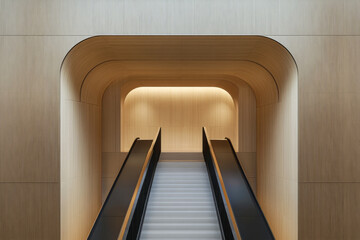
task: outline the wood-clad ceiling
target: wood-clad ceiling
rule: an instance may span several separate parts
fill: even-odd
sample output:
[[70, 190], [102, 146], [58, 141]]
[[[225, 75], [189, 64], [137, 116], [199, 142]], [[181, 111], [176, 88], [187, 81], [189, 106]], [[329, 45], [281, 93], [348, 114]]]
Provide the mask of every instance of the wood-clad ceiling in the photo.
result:
[[[95, 104], [99, 105], [104, 91], [109, 84], [114, 81], [120, 81], [129, 82], [129, 80], [144, 84], [146, 80], [157, 81], [161, 79], [168, 81], [167, 85], [174, 86], [203, 86], [208, 79], [209, 86], [217, 86], [225, 89], [234, 97], [230, 86], [240, 81], [244, 81], [251, 86], [256, 96], [258, 106], [274, 103], [281, 99], [281, 86], [285, 79], [297, 69], [292, 57], [286, 49], [275, 41], [265, 37], [256, 36], [142, 36], [99, 36], [85, 39], [71, 49], [64, 60], [61, 70], [62, 83], [68, 87], [62, 88], [62, 98]], [[141, 85], [134, 85], [133, 88]]]

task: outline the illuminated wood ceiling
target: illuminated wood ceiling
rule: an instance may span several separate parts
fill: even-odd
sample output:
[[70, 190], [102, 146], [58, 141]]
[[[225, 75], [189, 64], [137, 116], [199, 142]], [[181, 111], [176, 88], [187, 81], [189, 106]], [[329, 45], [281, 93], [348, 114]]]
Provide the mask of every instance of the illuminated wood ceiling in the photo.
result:
[[273, 40], [258, 36], [98, 36], [84, 40], [71, 49], [64, 60], [61, 70], [62, 98], [94, 104], [99, 104], [105, 89], [112, 81], [122, 81], [127, 84], [128, 91], [136, 87], [144, 85], [159, 85], [163, 83], [172, 86], [216, 86], [225, 89], [234, 97], [236, 93], [233, 86], [245, 81], [254, 90], [258, 106], [274, 103], [281, 100], [281, 92], [285, 79], [291, 74], [296, 73], [296, 66], [292, 57], [285, 48]]

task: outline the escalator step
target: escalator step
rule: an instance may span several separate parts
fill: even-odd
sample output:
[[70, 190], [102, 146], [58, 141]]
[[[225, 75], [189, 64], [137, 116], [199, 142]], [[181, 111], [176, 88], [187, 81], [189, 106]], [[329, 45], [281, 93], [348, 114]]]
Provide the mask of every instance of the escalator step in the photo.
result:
[[177, 161], [173, 162], [168, 161], [166, 162], [159, 162], [155, 174], [148, 202], [144, 220], [141, 232], [140, 239], [220, 239], [222, 238], [208, 175], [206, 167], [204, 162]]

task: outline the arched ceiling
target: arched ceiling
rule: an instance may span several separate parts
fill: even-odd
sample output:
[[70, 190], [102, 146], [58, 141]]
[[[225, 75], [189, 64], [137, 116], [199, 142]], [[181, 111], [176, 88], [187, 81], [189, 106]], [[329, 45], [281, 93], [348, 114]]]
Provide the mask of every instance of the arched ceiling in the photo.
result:
[[[278, 97], [278, 92], [276, 84], [273, 78], [266, 70], [251, 62], [234, 61], [211, 61], [207, 62], [201, 61], [113, 61], [100, 64], [90, 72], [85, 78], [81, 87], [81, 101], [97, 104], [101, 101], [102, 94], [108, 85], [114, 81], [129, 81], [130, 79], [139, 83], [140, 79], [146, 85], [146, 80], [153, 81], [160, 79], [167, 83], [167, 85], [174, 86], [217, 86], [231, 92], [236, 84], [242, 82], [242, 79], [248, 79], [247, 83], [251, 86], [255, 93], [266, 92], [266, 94], [256, 94], [257, 102], [261, 105], [277, 101]], [[233, 83], [233, 87], [226, 87], [229, 83]], [[107, 73], [105, 79], [103, 73]], [[268, 89], [261, 89], [266, 86]], [[136, 87], [142, 86], [138, 84]]]
[[134, 82], [133, 89], [146, 81], [156, 82], [161, 79], [173, 82], [173, 85], [184, 86], [186, 82], [192, 86], [217, 86], [225, 89], [233, 96], [231, 84], [237, 85], [244, 81], [254, 90], [258, 106], [274, 103], [281, 100], [281, 91], [286, 84], [286, 80], [290, 74], [296, 74], [296, 65], [291, 55], [283, 46], [271, 39], [259, 36], [98, 36], [84, 40], [72, 48], [65, 58], [61, 70], [62, 98], [76, 101], [80, 101], [95, 104], [99, 104], [104, 91], [109, 84], [114, 81]]

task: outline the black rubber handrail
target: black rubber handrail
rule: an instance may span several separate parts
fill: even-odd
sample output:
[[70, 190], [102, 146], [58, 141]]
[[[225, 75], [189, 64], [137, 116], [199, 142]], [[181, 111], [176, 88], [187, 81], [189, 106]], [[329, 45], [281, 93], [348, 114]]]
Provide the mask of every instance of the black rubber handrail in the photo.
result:
[[203, 127], [203, 153], [209, 176], [212, 190], [216, 207], [219, 223], [223, 239], [227, 240], [231, 240], [235, 239], [240, 238], [237, 228], [235, 220], [231, 219], [231, 215], [229, 211], [231, 211], [231, 207], [226, 200], [225, 194], [226, 190], [223, 183], [221, 179], [219, 179], [219, 174], [221, 174], [215, 165], [216, 165], [216, 158], [213, 151], [211, 144], [210, 139], [208, 139], [205, 127]]
[[139, 140], [139, 137], [137, 137], [132, 144], [130, 149], [126, 157], [122, 166], [119, 171], [107, 196], [95, 221], [90, 233], [88, 237], [88, 240], [91, 239], [94, 234], [95, 229], [96, 229], [103, 214], [104, 209], [108, 202], [111, 197], [112, 193], [117, 182], [127, 162], [127, 161], [133, 150], [136, 142]]
[[250, 185], [230, 139], [226, 138], [223, 140], [210, 140], [206, 133], [206, 129], [203, 127], [203, 152], [205, 161], [208, 169], [220, 223], [222, 229], [223, 239], [232, 239], [253, 240], [251, 239], [271, 240], [275, 239], [271, 231], [270, 227]]
[[256, 205], [263, 221], [264, 221], [268, 231], [272, 238], [273, 239], [275, 239], [273, 235], [270, 227], [262, 210], [252, 189], [241, 164], [238, 158], [232, 143], [230, 139], [226, 137], [225, 138], [229, 143], [231, 147], [232, 151], [233, 154], [236, 160], [236, 162], [240, 170], [244, 176], [244, 179], [245, 181], [250, 194], [253, 201]]
[[147, 156], [141, 173], [138, 182], [138, 184], [133, 194], [133, 199], [129, 207], [128, 212], [119, 235], [118, 239], [135, 240], [139, 239], [141, 232], [142, 225], [149, 196], [151, 189], [153, 179], [154, 175], [161, 151], [161, 129], [160, 127], [157, 133], [150, 148]]

